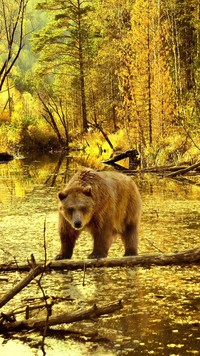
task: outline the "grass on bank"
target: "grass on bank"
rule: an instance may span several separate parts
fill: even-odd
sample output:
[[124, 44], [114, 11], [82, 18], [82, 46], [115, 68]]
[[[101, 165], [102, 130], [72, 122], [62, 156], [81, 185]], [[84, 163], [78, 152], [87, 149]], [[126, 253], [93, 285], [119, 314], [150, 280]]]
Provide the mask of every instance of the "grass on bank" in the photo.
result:
[[[114, 153], [120, 153], [129, 149], [136, 148], [140, 153], [141, 157], [147, 166], [155, 165], [176, 164], [182, 162], [186, 162], [193, 163], [199, 160], [200, 146], [200, 129], [193, 132], [187, 133], [183, 130], [172, 135], [161, 139], [156, 142], [151, 146], [142, 147], [142, 153], [139, 146], [135, 140], [130, 141], [130, 137], [127, 138], [127, 134], [125, 130], [121, 129], [114, 133], [108, 135], [108, 136], [114, 148]], [[2, 152], [7, 151], [15, 155], [23, 151], [28, 152], [32, 151], [45, 152], [61, 149], [60, 148], [54, 133], [48, 125], [43, 121], [38, 122], [26, 119], [19, 123], [17, 122], [13, 124], [4, 123], [0, 125], [0, 146]], [[113, 151], [101, 133], [95, 130], [94, 130], [83, 135], [79, 135], [71, 138], [70, 147], [83, 149], [84, 153], [95, 158], [99, 157], [103, 160], [109, 158], [113, 153]]]

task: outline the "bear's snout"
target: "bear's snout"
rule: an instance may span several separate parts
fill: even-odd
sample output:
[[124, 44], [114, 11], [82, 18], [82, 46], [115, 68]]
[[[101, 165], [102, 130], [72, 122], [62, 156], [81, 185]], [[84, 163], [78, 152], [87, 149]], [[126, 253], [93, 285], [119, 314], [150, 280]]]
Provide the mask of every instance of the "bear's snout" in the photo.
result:
[[80, 229], [82, 227], [82, 223], [81, 220], [78, 219], [74, 221], [74, 228], [76, 229]]

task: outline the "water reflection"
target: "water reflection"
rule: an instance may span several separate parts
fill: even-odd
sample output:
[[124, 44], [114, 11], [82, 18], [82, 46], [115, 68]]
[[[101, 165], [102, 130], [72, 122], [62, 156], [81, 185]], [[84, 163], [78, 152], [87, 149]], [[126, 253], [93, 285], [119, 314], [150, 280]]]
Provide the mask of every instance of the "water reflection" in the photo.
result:
[[[95, 303], [102, 304], [122, 298], [124, 306], [123, 310], [112, 315], [102, 317], [97, 322], [89, 321], [76, 324], [72, 327], [84, 333], [87, 331], [98, 332], [99, 339], [95, 341], [89, 338], [82, 339], [64, 336], [59, 340], [55, 335], [47, 338], [47, 355], [63, 355], [70, 350], [70, 355], [175, 355], [194, 355], [199, 353], [200, 344], [199, 331], [200, 302], [199, 293], [200, 271], [199, 266], [191, 266], [153, 267], [149, 269], [139, 267], [135, 268], [116, 268], [87, 270], [83, 287], [83, 271], [52, 272], [44, 277], [43, 284], [46, 295], [55, 297], [59, 301], [54, 307], [55, 313], [86, 307]], [[59, 240], [57, 230], [57, 192], [71, 176], [80, 164], [90, 165], [88, 157], [51, 157], [29, 162], [16, 160], [0, 166], [0, 226], [1, 232], [0, 251], [1, 262], [7, 263], [15, 260], [19, 263], [25, 263], [32, 252], [37, 260], [44, 260], [44, 240], [43, 227], [46, 218], [46, 243], [48, 259], [52, 259], [56, 255], [59, 248]], [[143, 200], [143, 213], [141, 229], [140, 253], [171, 252], [199, 246], [199, 226], [200, 216], [199, 187], [191, 184], [183, 185], [173, 180], [162, 179], [147, 175], [133, 177], [139, 185]], [[40, 355], [41, 351], [35, 345], [42, 337], [37, 334], [29, 334], [29, 339], [25, 342], [0, 338], [0, 355], [15, 354], [21, 355]], [[40, 293], [36, 284], [32, 283], [5, 306], [10, 310], [27, 303], [28, 298], [33, 298]], [[74, 258], [84, 259], [91, 250], [92, 242], [90, 236], [82, 234], [75, 249]], [[8, 283], [0, 281], [0, 296], [21, 280], [23, 274], [8, 274]], [[119, 238], [114, 243], [109, 253], [110, 257], [123, 256], [123, 247]], [[102, 169], [100, 160], [95, 164], [90, 164], [95, 168]]]

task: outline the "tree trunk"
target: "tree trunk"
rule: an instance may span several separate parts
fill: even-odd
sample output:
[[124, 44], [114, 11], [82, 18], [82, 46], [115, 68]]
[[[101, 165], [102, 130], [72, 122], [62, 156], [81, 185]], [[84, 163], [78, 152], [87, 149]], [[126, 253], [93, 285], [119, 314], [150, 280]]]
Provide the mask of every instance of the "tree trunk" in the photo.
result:
[[147, 79], [148, 97], [148, 117], [149, 135], [149, 143], [151, 147], [153, 140], [152, 117], [152, 103], [151, 84], [151, 76], [152, 76], [151, 71], [151, 67], [150, 48], [150, 15], [149, 2], [148, 5], [148, 20], [147, 39], [147, 48], [148, 52], [147, 67], [148, 79]]

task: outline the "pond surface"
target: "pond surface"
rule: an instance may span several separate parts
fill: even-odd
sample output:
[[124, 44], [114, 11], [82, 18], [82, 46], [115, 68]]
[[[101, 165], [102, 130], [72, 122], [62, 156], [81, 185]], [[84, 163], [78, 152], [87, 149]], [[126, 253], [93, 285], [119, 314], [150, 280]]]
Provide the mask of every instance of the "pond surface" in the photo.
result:
[[[91, 320], [58, 327], [45, 338], [45, 348], [47, 356], [69, 355], [74, 356], [96, 355], [100, 356], [107, 355], [199, 355], [200, 345], [200, 276], [199, 265], [188, 265], [144, 268], [140, 267], [130, 268], [111, 268], [87, 269], [83, 286], [83, 271], [52, 272], [43, 276], [42, 285], [46, 295], [55, 300], [53, 312], [58, 313], [87, 308], [93, 304], [102, 305], [119, 300], [123, 301], [123, 309], [110, 315], [100, 317], [97, 321]], [[16, 160], [0, 166], [0, 263], [10, 263], [15, 261], [19, 264], [26, 263], [32, 252], [39, 263], [45, 259], [44, 242], [45, 235], [47, 259], [52, 260], [59, 250], [59, 239], [57, 229], [57, 192], [74, 173], [79, 165], [90, 165], [86, 159], [70, 158], [62, 160], [52, 156], [31, 161], [25, 160]], [[140, 235], [139, 253], [174, 252], [199, 246], [200, 232], [200, 187], [187, 181], [183, 183], [150, 175], [135, 175], [133, 178], [139, 186], [143, 201], [143, 212]], [[4, 336], [0, 336], [0, 356], [42, 355], [40, 344], [43, 334], [34, 332]], [[42, 300], [42, 294], [36, 282], [33, 282], [3, 307], [4, 312], [34, 303], [39, 304]], [[1, 273], [1, 277], [6, 277], [7, 281], [0, 279], [0, 298], [26, 275], [20, 272]], [[73, 259], [83, 259], [91, 252], [92, 240], [88, 234], [82, 234], [75, 249]], [[120, 238], [113, 243], [108, 257], [119, 257], [124, 254]], [[99, 163], [96, 168], [105, 168]], [[44, 223], [47, 228], [44, 235]], [[66, 330], [71, 331], [67, 335]]]

